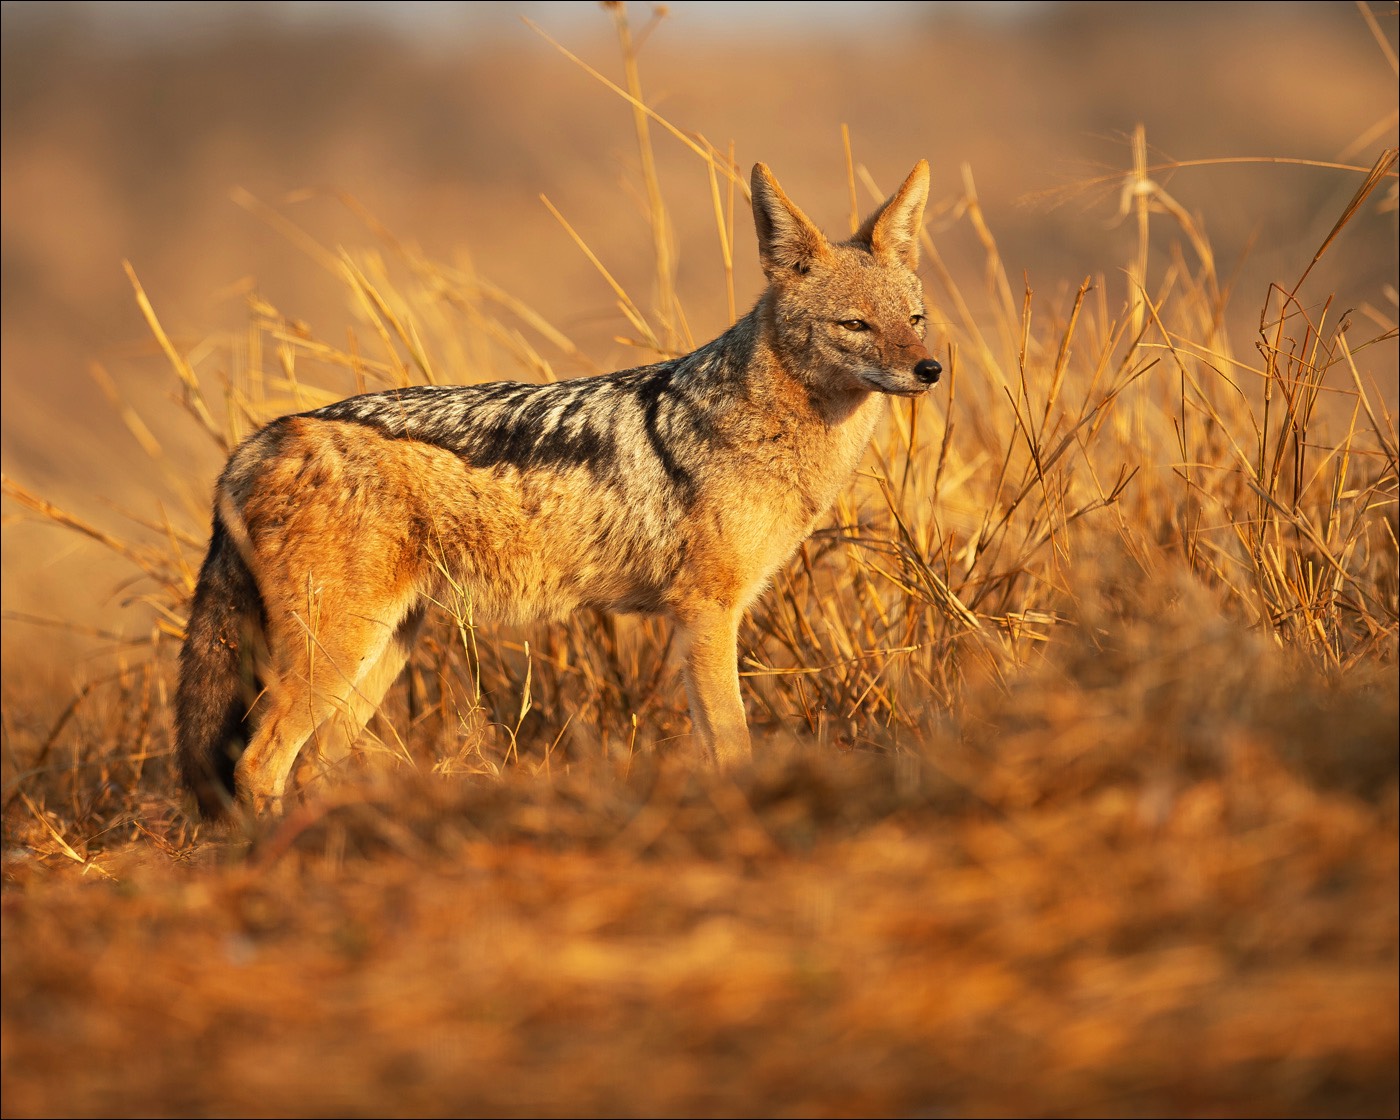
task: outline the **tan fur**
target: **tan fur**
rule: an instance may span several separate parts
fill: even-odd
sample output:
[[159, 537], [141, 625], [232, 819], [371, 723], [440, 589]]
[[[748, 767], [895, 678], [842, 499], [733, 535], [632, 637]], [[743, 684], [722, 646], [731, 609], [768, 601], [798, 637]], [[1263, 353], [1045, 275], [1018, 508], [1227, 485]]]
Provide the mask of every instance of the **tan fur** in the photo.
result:
[[[606, 377], [543, 387], [503, 384], [371, 394], [270, 424], [235, 451], [217, 486], [214, 535], [191, 614], [177, 705], [180, 758], [206, 813], [226, 804], [230, 765], [238, 797], [258, 809], [278, 804], [302, 746], [314, 735], [354, 739], [404, 665], [426, 608], [463, 591], [475, 622], [559, 619], [582, 605], [669, 615], [684, 633], [686, 685], [696, 734], [721, 766], [743, 762], [752, 753], [737, 673], [737, 629], [744, 611], [825, 513], [856, 468], [890, 396], [922, 393], [940, 372], [924, 345], [922, 289], [913, 272], [928, 169], [923, 163], [848, 243], [832, 244], [797, 210], [762, 164], [753, 173], [755, 217], [768, 288], [752, 312], [726, 334], [687, 357]], [[266, 692], [246, 721], [233, 677], [253, 629], [266, 646]], [[247, 722], [257, 725], [242, 756], [225, 741]]]

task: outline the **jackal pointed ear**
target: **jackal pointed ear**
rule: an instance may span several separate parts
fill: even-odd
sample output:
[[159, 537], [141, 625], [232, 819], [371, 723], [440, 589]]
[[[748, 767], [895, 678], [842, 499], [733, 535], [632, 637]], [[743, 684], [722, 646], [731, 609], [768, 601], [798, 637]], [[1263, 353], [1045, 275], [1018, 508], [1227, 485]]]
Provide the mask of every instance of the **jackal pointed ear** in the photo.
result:
[[854, 243], [868, 245], [875, 257], [894, 255], [911, 269], [917, 267], [919, 244], [918, 240], [929, 189], [929, 166], [926, 160], [920, 160], [896, 193], [866, 219], [852, 239]]
[[821, 232], [786, 195], [764, 163], [756, 163], [751, 178], [752, 205], [758, 238], [760, 261], [765, 274], [770, 280], [785, 272], [806, 273], [813, 264], [830, 257], [830, 244]]

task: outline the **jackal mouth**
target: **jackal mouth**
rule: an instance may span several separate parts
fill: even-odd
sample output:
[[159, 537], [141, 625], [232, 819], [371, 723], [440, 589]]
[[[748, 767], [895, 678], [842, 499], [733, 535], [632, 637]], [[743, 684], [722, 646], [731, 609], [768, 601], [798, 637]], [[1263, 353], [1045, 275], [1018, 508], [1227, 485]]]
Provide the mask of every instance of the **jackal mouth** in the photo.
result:
[[[881, 369], [871, 369], [862, 373], [862, 379], [875, 390], [893, 396], [910, 397], [922, 394], [939, 381], [943, 367], [936, 359], [926, 357], [917, 362], [907, 374]], [[912, 385], [906, 382], [912, 376]]]
[[862, 378], [871, 389], [888, 396], [907, 398], [917, 397], [923, 395], [932, 387], [930, 382], [905, 386], [892, 385], [870, 377]]

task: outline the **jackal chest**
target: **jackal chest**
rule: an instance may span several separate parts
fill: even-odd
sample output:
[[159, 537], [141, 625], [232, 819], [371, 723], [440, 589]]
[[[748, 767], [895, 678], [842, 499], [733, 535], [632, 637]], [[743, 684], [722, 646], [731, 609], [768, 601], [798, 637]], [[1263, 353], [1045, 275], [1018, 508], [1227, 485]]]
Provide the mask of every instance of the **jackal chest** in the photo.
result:
[[839, 494], [848, 486], [864, 454], [883, 408], [883, 400], [874, 400], [838, 425], [798, 425], [774, 429], [712, 475], [694, 515], [689, 518], [691, 555], [689, 566], [715, 587], [715, 598], [747, 603], [827, 515]]
[[792, 418], [776, 418], [768, 424], [767, 437], [749, 458], [763, 460], [761, 487], [774, 491], [771, 503], [791, 511], [797, 522], [810, 528], [810, 520], [821, 517], [850, 482], [866, 452], [875, 429], [886, 408], [884, 398], [871, 395], [836, 423], [794, 422]]

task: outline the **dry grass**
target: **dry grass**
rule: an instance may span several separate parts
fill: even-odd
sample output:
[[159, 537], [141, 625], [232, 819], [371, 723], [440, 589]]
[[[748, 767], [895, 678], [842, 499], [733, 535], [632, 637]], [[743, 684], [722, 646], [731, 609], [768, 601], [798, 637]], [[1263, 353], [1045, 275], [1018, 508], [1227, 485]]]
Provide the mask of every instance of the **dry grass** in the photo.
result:
[[[303, 804], [235, 839], [202, 831], [173, 785], [166, 695], [204, 535], [208, 480], [190, 480], [136, 413], [126, 422], [172, 486], [143, 532], [120, 540], [6, 478], [15, 505], [101, 539], [135, 567], [130, 593], [151, 613], [150, 641], [126, 649], [51, 722], [5, 699], [4, 1069], [6, 1115], [95, 1114], [1395, 1114], [1397, 1091], [1397, 427], [1368, 371], [1397, 348], [1393, 290], [1355, 316], [1309, 285], [1318, 258], [1347, 253], [1348, 223], [1365, 208], [1395, 207], [1395, 149], [1333, 172], [1358, 188], [1314, 257], [1270, 287], [1245, 334], [1201, 221], [1167, 193], [1140, 129], [1132, 166], [1112, 183], [1139, 235], [1135, 255], [1048, 297], [1008, 277], [972, 184], [934, 208], [935, 234], [966, 227], [985, 247], [984, 292], [923, 246], [944, 385], [930, 401], [898, 405], [857, 483], [747, 621], [740, 649], [759, 761], [730, 782], [695, 767], [664, 627], [592, 615], [529, 632], [479, 631], [449, 603], [371, 729], [367, 765], [324, 784], [308, 767]], [[137, 301], [170, 361], [188, 418], [223, 451], [268, 418], [366, 389], [425, 381], [551, 378], [589, 358], [541, 313], [468, 271], [428, 259], [362, 212], [371, 248], [331, 251], [248, 197], [342, 285], [363, 326], [344, 340], [324, 340], [256, 295], [245, 334], [186, 349], [170, 341], [131, 271]], [[734, 243], [748, 232], [743, 176], [732, 155], [649, 108], [623, 8], [614, 6], [627, 85], [614, 87], [633, 117], [655, 269], [651, 291], [627, 291], [606, 269], [607, 248], [578, 243], [614, 290], [620, 331], [642, 361], [687, 349], [722, 325], [689, 323], [653, 146], [682, 144], [709, 190], [733, 309]], [[883, 194], [850, 159], [853, 210]]]

